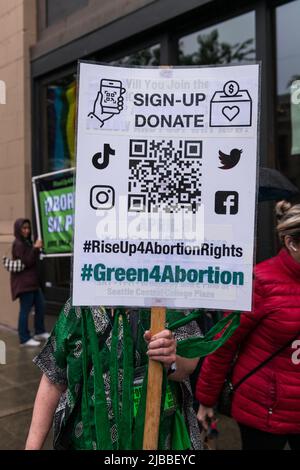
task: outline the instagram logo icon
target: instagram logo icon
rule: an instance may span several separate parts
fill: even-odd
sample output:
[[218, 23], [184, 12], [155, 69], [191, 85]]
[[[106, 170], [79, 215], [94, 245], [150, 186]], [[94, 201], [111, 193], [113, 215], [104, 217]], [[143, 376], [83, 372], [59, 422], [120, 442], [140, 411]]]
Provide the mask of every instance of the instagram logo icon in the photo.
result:
[[98, 210], [108, 210], [114, 207], [115, 201], [115, 190], [111, 186], [97, 185], [91, 188], [90, 195], [90, 205], [93, 209]]

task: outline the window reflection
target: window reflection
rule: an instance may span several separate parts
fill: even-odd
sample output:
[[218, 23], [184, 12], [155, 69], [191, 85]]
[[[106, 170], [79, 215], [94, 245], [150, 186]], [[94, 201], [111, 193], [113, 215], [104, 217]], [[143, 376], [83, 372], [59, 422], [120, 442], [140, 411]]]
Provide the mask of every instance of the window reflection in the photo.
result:
[[251, 12], [240, 16], [201, 30], [183, 37], [179, 41], [179, 65], [197, 65], [224, 64], [246, 62], [252, 63], [255, 59], [255, 13]]
[[[76, 109], [76, 75], [71, 75], [55, 81], [47, 87], [47, 142], [48, 154], [46, 171], [55, 171], [75, 166], [75, 131]], [[142, 66], [151, 65], [155, 66], [160, 64], [160, 45], [154, 45], [154, 46], [140, 50], [130, 55], [125, 56], [115, 61], [109, 62], [113, 65], [140, 65]]]
[[277, 57], [277, 151], [280, 169], [297, 185], [300, 187], [300, 51], [299, 47], [300, 39], [299, 23], [300, 15], [300, 0], [296, 0], [276, 8], [276, 37], [277, 41], [276, 45]]
[[47, 171], [56, 171], [74, 166], [75, 162], [75, 135], [76, 101], [76, 83], [75, 76], [73, 75], [57, 81], [47, 87], [47, 106], [48, 160], [48, 166]]
[[140, 50], [134, 53], [120, 58], [114, 61], [110, 62], [113, 65], [127, 65], [132, 66], [136, 65], [143, 66], [156, 66], [160, 65], [160, 45], [155, 45], [150, 47]]
[[[76, 75], [74, 74], [55, 81], [47, 86], [46, 92], [47, 100], [47, 149], [48, 153], [45, 171], [55, 171], [75, 166], [75, 130], [76, 108]], [[68, 288], [70, 281], [70, 258], [51, 258], [44, 261], [44, 278], [49, 286], [45, 291], [47, 301], [57, 300], [59, 289]], [[109, 63], [124, 65], [139, 65], [143, 66], [150, 65], [160, 65], [160, 45], [156, 45], [141, 50]], [[52, 293], [52, 288], [56, 289]], [[63, 298], [59, 301], [67, 300]], [[65, 295], [69, 296], [69, 292]]]

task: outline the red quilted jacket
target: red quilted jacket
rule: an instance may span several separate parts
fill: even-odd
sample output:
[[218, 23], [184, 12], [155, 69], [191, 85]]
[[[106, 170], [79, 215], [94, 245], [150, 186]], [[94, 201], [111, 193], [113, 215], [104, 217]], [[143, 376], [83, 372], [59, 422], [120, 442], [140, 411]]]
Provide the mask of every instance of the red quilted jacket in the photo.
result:
[[237, 383], [244, 376], [291, 339], [299, 332], [298, 340], [294, 342], [266, 365], [246, 380], [234, 393], [232, 405], [232, 415], [235, 420], [243, 424], [263, 431], [277, 434], [300, 433], [300, 364], [296, 359], [300, 357], [295, 346], [299, 348], [300, 332], [300, 265], [289, 254], [286, 249], [282, 249], [278, 255], [257, 265], [255, 269], [255, 286], [253, 311], [249, 313], [242, 313], [240, 326], [229, 340], [214, 353], [207, 357], [203, 363], [196, 387], [196, 397], [201, 404], [210, 407], [216, 404], [219, 395], [233, 359], [238, 354], [233, 371], [233, 384]]

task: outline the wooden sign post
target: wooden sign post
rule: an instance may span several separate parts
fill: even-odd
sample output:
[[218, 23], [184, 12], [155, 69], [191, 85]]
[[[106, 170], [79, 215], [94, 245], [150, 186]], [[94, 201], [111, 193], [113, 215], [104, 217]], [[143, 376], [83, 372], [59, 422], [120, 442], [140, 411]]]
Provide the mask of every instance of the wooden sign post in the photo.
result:
[[[161, 403], [162, 382], [163, 376], [163, 366], [159, 363], [150, 359], [149, 362], [148, 377], [147, 390], [145, 424], [144, 428], [143, 449], [145, 450], [156, 450], [158, 445]], [[166, 310], [164, 307], [153, 307], [151, 310], [151, 325], [150, 329], [152, 334], [153, 335], [161, 331], [165, 328]]]

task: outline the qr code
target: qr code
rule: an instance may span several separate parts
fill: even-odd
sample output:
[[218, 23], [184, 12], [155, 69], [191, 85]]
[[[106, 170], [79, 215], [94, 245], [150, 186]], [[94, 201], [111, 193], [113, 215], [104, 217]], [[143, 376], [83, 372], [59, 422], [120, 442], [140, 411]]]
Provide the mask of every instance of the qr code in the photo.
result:
[[168, 212], [191, 211], [195, 214], [201, 204], [201, 189], [202, 141], [196, 140], [162, 140], [130, 139], [129, 158], [128, 207], [129, 212], [154, 212], [161, 211]]

